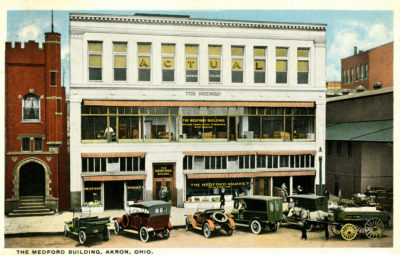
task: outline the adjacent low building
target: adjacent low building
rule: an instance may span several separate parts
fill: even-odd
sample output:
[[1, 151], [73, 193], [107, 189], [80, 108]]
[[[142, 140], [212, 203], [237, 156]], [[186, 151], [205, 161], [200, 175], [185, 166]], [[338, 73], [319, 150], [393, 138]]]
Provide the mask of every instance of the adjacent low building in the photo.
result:
[[337, 196], [340, 195], [345, 198], [350, 198], [353, 194], [365, 192], [368, 186], [377, 187], [393, 187], [393, 88], [385, 88], [372, 91], [367, 91], [355, 94], [335, 97], [327, 99], [327, 133], [326, 138], [327, 142], [326, 151], [327, 156], [326, 167], [327, 186], [330, 192]]
[[286, 183], [290, 193], [295, 192], [294, 186], [301, 185], [306, 192], [315, 193], [325, 181], [324, 171], [320, 167], [324, 162], [325, 138], [325, 43], [326, 25], [308, 24], [192, 19], [188, 16], [139, 14], [132, 15], [70, 14], [70, 29], [71, 94], [70, 99], [71, 202], [73, 207], [83, 205], [103, 209], [124, 208], [132, 201], [160, 199], [162, 188], [168, 191], [168, 200], [174, 205], [181, 207], [203, 202], [212, 202], [224, 188], [228, 200], [235, 190], [240, 194], [273, 195], [274, 188]]

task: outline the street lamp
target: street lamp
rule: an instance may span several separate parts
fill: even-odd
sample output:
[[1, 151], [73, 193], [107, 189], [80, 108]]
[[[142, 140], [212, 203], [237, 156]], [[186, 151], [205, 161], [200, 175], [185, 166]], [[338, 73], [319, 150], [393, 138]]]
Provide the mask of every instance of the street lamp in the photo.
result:
[[321, 196], [323, 195], [322, 184], [322, 151], [323, 153], [321, 146], [319, 149], [319, 154], [320, 152], [319, 157], [319, 195]]

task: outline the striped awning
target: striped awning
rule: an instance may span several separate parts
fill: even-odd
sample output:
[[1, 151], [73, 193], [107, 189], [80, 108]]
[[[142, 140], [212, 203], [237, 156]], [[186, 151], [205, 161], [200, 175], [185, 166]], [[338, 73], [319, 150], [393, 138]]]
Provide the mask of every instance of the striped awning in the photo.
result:
[[139, 153], [126, 152], [128, 153], [82, 153], [81, 156], [84, 157], [139, 157], [144, 158], [146, 154], [146, 153], [141, 152]]

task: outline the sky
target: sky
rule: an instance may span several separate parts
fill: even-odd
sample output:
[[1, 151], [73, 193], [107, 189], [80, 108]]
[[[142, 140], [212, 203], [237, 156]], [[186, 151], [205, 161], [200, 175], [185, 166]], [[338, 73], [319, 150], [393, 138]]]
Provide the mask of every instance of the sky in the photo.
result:
[[[252, 10], [180, 11], [143, 11], [139, 10], [125, 11], [107, 11], [103, 10], [93, 11], [54, 11], [54, 31], [60, 33], [62, 42], [61, 51], [64, 84], [68, 91], [69, 89], [69, 13], [93, 13], [116, 14], [132, 15], [138, 12], [142, 13], [165, 14], [181, 14], [188, 15], [192, 18], [259, 21], [307, 23], [327, 24], [326, 41], [327, 56], [326, 65], [326, 77], [327, 81], [340, 81], [340, 60], [353, 54], [355, 45], [360, 50], [367, 50], [389, 42], [393, 41], [393, 11], [359, 11], [347, 10], [345, 11], [331, 10]], [[7, 11], [7, 41], [14, 42], [18, 41], [25, 42], [29, 40], [34, 40], [38, 42], [44, 42], [44, 33], [51, 31], [51, 11]]]

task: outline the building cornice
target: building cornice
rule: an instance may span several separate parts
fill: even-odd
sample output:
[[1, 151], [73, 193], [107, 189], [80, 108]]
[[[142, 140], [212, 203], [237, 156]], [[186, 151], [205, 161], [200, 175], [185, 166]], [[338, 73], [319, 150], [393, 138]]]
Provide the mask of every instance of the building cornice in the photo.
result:
[[164, 25], [189, 26], [215, 27], [255, 29], [268, 29], [293, 30], [326, 31], [327, 26], [323, 24], [312, 24], [290, 23], [264, 22], [244, 21], [207, 20], [185, 18], [157, 17], [140, 16], [118, 15], [88, 14], [87, 14], [70, 14], [70, 21], [81, 22], [115, 23], [128, 23], [141, 24]]

